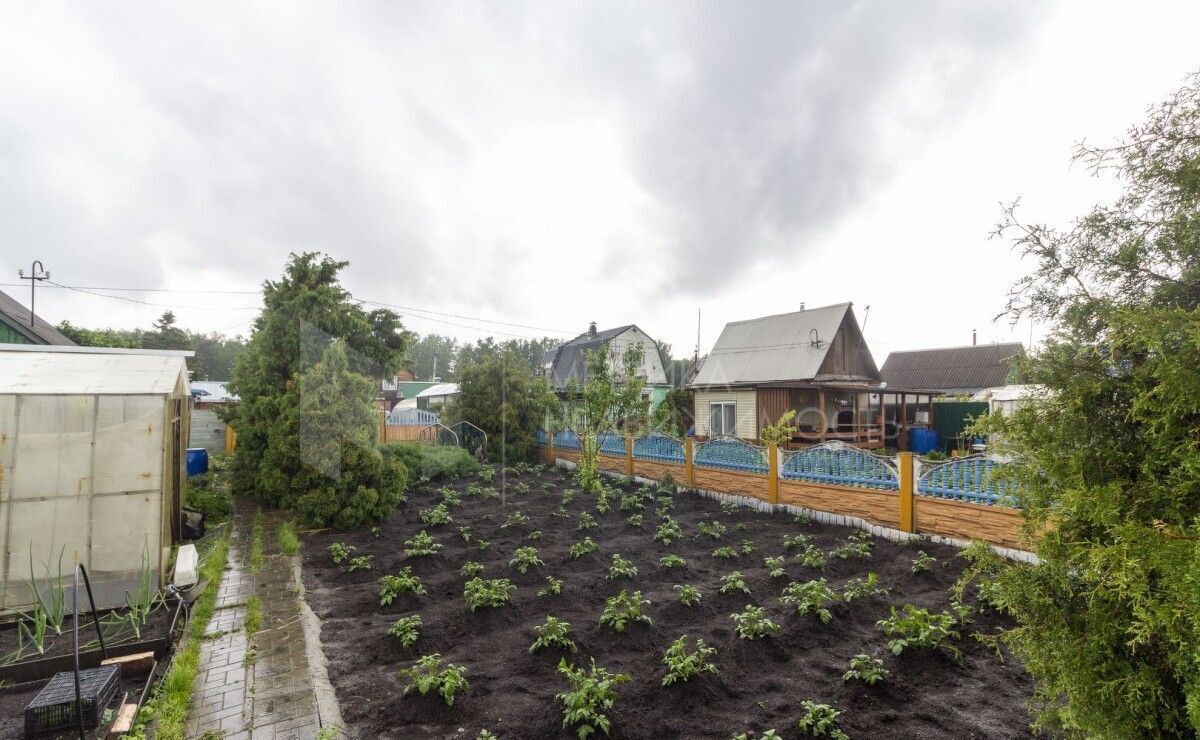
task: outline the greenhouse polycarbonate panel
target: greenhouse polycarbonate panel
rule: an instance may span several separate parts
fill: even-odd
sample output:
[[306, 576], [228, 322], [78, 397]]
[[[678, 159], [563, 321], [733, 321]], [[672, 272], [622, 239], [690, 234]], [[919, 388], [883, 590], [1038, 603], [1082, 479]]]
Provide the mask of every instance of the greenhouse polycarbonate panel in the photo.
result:
[[63, 568], [68, 574], [76, 562], [85, 562], [88, 539], [88, 501], [86, 497], [62, 497], [35, 501], [17, 500], [10, 503], [13, 522], [9, 534], [5, 580], [5, 607], [23, 606], [31, 602], [30, 593], [24, 582], [30, 578], [30, 557], [32, 552], [34, 574], [39, 581], [44, 580], [44, 567], [49, 566], [51, 575], [57, 575], [59, 553], [64, 547]]
[[[161, 492], [147, 494], [137, 493], [98, 497], [93, 501], [92, 518], [93, 537], [90, 568], [95, 573], [136, 575], [140, 572], [143, 556], [148, 556], [152, 564], [158, 564], [161, 520]], [[111, 539], [102, 534], [120, 531], [121, 537]]]
[[12, 491], [15, 499], [25, 499], [86, 494], [90, 489], [91, 450], [94, 415], [94, 396], [23, 396], [18, 399], [13, 481]]
[[96, 421], [94, 479], [94, 492], [100, 494], [150, 490], [158, 492], [162, 490], [164, 402], [162, 398], [151, 396], [105, 396], [98, 399]]

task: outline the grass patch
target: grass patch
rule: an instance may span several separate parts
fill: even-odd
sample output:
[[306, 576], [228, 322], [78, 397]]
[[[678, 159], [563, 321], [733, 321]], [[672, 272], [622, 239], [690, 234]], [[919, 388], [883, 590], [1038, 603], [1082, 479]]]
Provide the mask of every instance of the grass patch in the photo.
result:
[[261, 510], [256, 511], [252, 531], [252, 538], [248, 563], [251, 572], [258, 573], [262, 571], [264, 552], [265, 528], [265, 516]]
[[248, 640], [261, 630], [263, 618], [261, 599], [256, 595], [252, 595], [247, 601], [245, 606], [244, 629]]
[[215, 604], [228, 554], [227, 534], [222, 534], [205, 559], [200, 569], [199, 578], [208, 583], [203, 593], [193, 605], [190, 620], [177, 652], [163, 681], [154, 696], [140, 712], [137, 725], [129, 737], [145, 739], [147, 722], [157, 717], [155, 737], [162, 740], [183, 740], [200, 658], [200, 644], [204, 637], [207, 626], [215, 610]]
[[278, 528], [277, 535], [277, 542], [280, 553], [287, 556], [296, 556], [300, 550], [301, 542], [297, 533], [294, 521], [288, 520], [281, 523]]

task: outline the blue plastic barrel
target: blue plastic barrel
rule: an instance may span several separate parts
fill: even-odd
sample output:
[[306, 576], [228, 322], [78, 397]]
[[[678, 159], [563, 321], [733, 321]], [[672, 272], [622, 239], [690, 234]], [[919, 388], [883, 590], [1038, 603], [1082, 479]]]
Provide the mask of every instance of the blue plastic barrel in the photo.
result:
[[207, 472], [209, 459], [207, 449], [203, 448], [188, 448], [186, 451], [186, 471], [188, 476], [200, 475]]
[[929, 453], [937, 448], [937, 434], [935, 430], [920, 428], [914, 428], [909, 430], [909, 447], [911, 451], [917, 454], [922, 455]]

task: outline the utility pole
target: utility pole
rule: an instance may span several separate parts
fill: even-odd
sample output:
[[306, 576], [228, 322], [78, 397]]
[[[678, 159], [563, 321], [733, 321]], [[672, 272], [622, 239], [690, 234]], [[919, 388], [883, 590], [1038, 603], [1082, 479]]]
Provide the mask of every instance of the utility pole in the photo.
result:
[[37, 283], [50, 278], [50, 273], [44, 269], [43, 265], [39, 260], [35, 260], [31, 266], [31, 274], [27, 277], [22, 269], [18, 271], [19, 279], [29, 280], [31, 292], [30, 311], [29, 326], [34, 329], [35, 317], [34, 309], [35, 307], [35, 290]]

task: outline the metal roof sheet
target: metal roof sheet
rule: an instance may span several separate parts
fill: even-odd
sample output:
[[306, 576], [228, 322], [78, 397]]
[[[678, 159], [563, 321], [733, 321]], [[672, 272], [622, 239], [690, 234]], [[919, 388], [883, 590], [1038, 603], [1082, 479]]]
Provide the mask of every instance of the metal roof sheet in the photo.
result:
[[11, 296], [0, 290], [0, 315], [8, 318], [5, 322], [22, 334], [39, 343], [52, 345], [71, 346], [76, 344], [55, 327], [36, 315], [33, 316], [32, 326], [30, 326], [30, 310]]
[[1008, 381], [1012, 359], [1024, 353], [1023, 345], [1019, 343], [1001, 343], [934, 349], [901, 351], [890, 353], [880, 372], [889, 390], [930, 390], [962, 392], [975, 392], [982, 389], [1005, 385]]
[[445, 396], [456, 394], [459, 389], [458, 383], [439, 383], [423, 390], [416, 394], [415, 398], [423, 398]]
[[204, 395], [200, 395], [197, 399], [198, 401], [216, 403], [238, 401], [238, 397], [229, 392], [225, 381], [194, 381], [189, 384], [192, 391], [202, 391]]
[[184, 356], [157, 354], [17, 351], [0, 347], [0, 394], [79, 395], [171, 395], [180, 386], [187, 388], [187, 374]]
[[586, 381], [587, 370], [586, 352], [603, 348], [614, 338], [635, 327], [631, 324], [605, 330], [597, 331], [594, 335], [586, 332], [552, 350], [553, 356], [548, 352], [543, 355], [543, 363], [548, 359], [552, 363], [551, 382], [555, 388], [565, 388], [571, 378], [581, 385]]
[[[811, 380], [817, 376], [834, 337], [851, 306], [848, 302], [829, 306], [727, 323], [691, 385], [701, 386]], [[814, 333], [822, 341], [816, 346], [812, 341]]]

